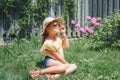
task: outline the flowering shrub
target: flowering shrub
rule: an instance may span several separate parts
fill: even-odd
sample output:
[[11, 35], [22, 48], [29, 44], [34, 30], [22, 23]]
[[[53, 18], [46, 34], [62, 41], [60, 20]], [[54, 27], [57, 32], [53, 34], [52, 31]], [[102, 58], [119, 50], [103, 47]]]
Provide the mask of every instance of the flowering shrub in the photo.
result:
[[120, 13], [115, 13], [117, 14], [113, 14], [113, 16], [105, 18], [106, 19], [101, 20], [100, 24], [103, 24], [101, 25], [100, 25], [96, 28], [95, 29], [94, 35], [90, 38], [91, 47], [95, 48], [98, 47], [104, 47], [102, 46], [107, 47], [115, 47], [119, 48], [120, 46]]
[[[83, 26], [82, 26], [78, 23], [74, 22], [76, 21], [74, 20], [71, 21], [72, 27], [73, 29], [75, 26], [75, 30], [81, 33], [81, 34], [89, 36], [90, 35], [94, 33], [94, 28], [100, 25], [100, 20], [102, 19], [98, 17], [98, 18], [87, 16], [87, 21], [85, 25]], [[74, 26], [74, 27], [73, 28], [73, 26]]]
[[89, 47], [94, 48], [99, 48], [97, 47], [101, 48], [100, 47], [102, 48], [103, 46], [106, 47], [115, 47], [119, 48], [120, 46], [120, 13], [115, 13], [117, 14], [113, 14], [113, 16], [105, 18], [106, 19], [101, 19], [100, 17], [94, 18], [96, 17], [87, 16], [87, 21], [84, 26], [81, 26], [79, 23], [75, 24], [75, 30], [79, 31], [80, 33], [86, 36], [89, 36], [88, 40], [89, 42]]

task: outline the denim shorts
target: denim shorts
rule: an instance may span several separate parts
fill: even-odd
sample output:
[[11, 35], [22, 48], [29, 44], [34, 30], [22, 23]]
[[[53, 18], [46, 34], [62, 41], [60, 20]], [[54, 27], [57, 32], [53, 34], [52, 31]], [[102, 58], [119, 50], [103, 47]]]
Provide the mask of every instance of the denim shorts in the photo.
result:
[[48, 67], [48, 63], [52, 60], [54, 60], [54, 59], [48, 56], [45, 56], [44, 62], [44, 66], [47, 67]]

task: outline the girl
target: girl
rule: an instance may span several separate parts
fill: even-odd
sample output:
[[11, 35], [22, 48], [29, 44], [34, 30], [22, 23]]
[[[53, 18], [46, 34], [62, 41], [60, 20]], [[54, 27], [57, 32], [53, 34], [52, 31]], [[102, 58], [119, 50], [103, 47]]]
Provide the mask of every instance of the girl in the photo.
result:
[[[74, 64], [71, 64], [69, 63], [64, 59], [63, 48], [68, 48], [69, 46], [69, 42], [65, 32], [66, 30], [65, 26], [63, 26], [64, 21], [62, 17], [53, 18], [51, 17], [47, 17], [43, 22], [43, 26], [42, 39], [42, 43], [41, 52], [45, 55], [44, 64], [46, 68], [41, 70], [36, 69], [31, 71], [30, 74], [32, 78], [35, 78], [40, 75], [45, 74], [54, 74], [54, 76], [55, 78], [59, 76], [59, 74], [63, 74], [62, 73], [66, 75], [66, 74], [74, 72], [77, 68], [78, 67]], [[61, 37], [60, 35], [61, 33]]]

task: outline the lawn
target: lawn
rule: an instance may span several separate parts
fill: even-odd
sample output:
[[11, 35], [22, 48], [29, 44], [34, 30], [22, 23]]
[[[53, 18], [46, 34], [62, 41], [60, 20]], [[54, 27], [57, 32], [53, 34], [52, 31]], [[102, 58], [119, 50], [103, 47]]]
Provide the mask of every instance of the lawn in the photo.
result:
[[[71, 63], [75, 63], [78, 67], [77, 71], [75, 73], [60, 77], [58, 80], [120, 80], [120, 50], [116, 49], [109, 48], [97, 49], [89, 49], [88, 47], [88, 43], [83, 40], [76, 40], [74, 41], [70, 41], [70, 48], [68, 49], [64, 49], [65, 55], [66, 60]], [[12, 44], [9, 44], [5, 46], [0, 46], [0, 80], [34, 80], [29, 76], [29, 72], [31, 69], [38, 68], [44, 68], [43, 63], [44, 55], [43, 55], [39, 52], [40, 48], [40, 40], [36, 39], [38, 38], [34, 38], [30, 41], [22, 40], [13, 42]], [[45, 76], [43, 75], [42, 75], [35, 79], [36, 80], [45, 80]]]

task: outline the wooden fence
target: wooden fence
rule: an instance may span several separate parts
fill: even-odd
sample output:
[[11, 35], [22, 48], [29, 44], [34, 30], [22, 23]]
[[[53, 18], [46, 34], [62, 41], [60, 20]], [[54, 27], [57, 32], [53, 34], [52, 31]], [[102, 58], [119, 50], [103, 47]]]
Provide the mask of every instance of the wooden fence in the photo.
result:
[[[119, 11], [120, 7], [120, 0], [76, 0], [77, 8], [77, 13], [75, 14], [75, 18], [77, 22], [81, 24], [82, 27], [85, 22], [86, 20], [87, 15], [88, 16], [95, 17], [99, 17], [104, 18], [108, 16], [113, 16], [111, 15], [117, 11]], [[76, 33], [74, 30], [73, 35], [74, 33], [73, 37], [76, 37]]]
[[[80, 24], [83, 25], [86, 20], [87, 15], [88, 16], [97, 17], [105, 18], [107, 16], [111, 16], [114, 12], [114, 10], [119, 10], [120, 8], [120, 0], [75, 0], [77, 12], [75, 14], [75, 21]], [[10, 23], [14, 21], [9, 21], [10, 19], [6, 17], [5, 16], [5, 15], [1, 13], [1, 8], [0, 11], [0, 37], [2, 37], [4, 32], [11, 26]], [[62, 4], [61, 6], [61, 2], [60, 4], [58, 3], [62, 0], [57, 0], [59, 1], [55, 4], [57, 5], [50, 6], [49, 12], [49, 16], [55, 17], [53, 16], [58, 16], [62, 15], [61, 8]], [[71, 37], [76, 37], [76, 33], [80, 34], [74, 30], [71, 30], [71, 24], [70, 20], [71, 21], [69, 17], [67, 21], [69, 23], [66, 25], [70, 26], [68, 28], [68, 34], [70, 37], [72, 32], [73, 36]], [[17, 14], [13, 13], [10, 13], [16, 15], [17, 18]], [[41, 29], [41, 23], [40, 25], [40, 31]]]

